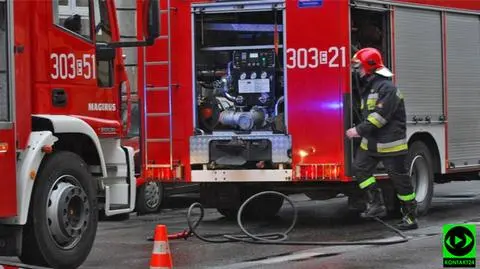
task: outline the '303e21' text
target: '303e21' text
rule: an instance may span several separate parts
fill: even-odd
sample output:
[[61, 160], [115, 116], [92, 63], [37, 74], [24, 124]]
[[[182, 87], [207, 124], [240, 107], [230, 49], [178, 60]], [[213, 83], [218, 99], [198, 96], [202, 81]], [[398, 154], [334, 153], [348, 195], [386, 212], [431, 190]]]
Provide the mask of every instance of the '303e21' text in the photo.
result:
[[286, 50], [287, 61], [286, 62], [286, 67], [289, 69], [298, 69], [317, 68], [321, 66], [326, 66], [330, 68], [335, 68], [346, 67], [347, 62], [346, 47], [341, 47], [333, 46], [325, 50], [320, 50], [316, 48], [290, 48]]

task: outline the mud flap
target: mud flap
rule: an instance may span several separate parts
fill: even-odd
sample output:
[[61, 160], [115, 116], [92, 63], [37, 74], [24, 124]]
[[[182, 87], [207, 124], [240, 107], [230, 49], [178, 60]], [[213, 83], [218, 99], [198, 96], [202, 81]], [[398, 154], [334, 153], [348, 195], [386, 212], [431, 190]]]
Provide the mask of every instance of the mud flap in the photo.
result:
[[114, 160], [110, 163], [107, 158], [107, 171], [108, 177], [104, 180], [105, 188], [105, 198], [104, 211], [106, 216], [108, 217], [121, 214], [127, 214], [133, 211], [135, 207], [136, 193], [136, 181], [134, 167], [134, 152], [132, 148], [128, 147], [117, 147], [119, 159], [118, 160]]
[[0, 256], [19, 256], [21, 251], [22, 237], [22, 226], [0, 225]]

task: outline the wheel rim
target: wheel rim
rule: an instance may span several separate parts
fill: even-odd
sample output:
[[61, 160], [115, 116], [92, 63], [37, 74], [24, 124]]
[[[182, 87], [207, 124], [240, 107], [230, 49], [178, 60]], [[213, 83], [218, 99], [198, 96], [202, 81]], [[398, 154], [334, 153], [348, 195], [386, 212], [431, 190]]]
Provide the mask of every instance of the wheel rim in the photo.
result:
[[46, 206], [47, 208], [47, 225], [50, 236], [58, 247], [65, 250], [74, 248], [81, 239], [89, 224], [88, 219], [90, 212], [90, 207], [87, 195], [77, 179], [73, 176], [69, 175], [64, 175], [56, 179], [50, 190]]
[[429, 179], [429, 175], [428, 164], [425, 158], [421, 155], [417, 155], [412, 161], [410, 168], [410, 175], [412, 179], [412, 182], [416, 196], [416, 202], [422, 202], [426, 199], [428, 191]]
[[148, 208], [153, 209], [157, 207], [159, 205], [160, 201], [160, 188], [158, 184], [154, 182], [147, 182], [145, 186], [144, 193], [145, 199], [145, 203]]

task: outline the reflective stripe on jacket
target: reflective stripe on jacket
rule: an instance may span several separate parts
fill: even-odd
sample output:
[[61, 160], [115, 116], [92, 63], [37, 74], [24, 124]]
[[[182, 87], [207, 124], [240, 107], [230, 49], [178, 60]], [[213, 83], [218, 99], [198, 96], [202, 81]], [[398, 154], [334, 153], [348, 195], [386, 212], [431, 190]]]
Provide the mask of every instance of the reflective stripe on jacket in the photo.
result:
[[408, 145], [406, 135], [406, 115], [403, 95], [393, 84], [389, 79], [377, 75], [368, 85], [362, 96], [361, 105], [363, 120], [356, 128], [358, 133], [362, 138], [360, 147], [373, 153], [384, 155], [386, 154], [391, 155], [405, 154], [408, 150]]

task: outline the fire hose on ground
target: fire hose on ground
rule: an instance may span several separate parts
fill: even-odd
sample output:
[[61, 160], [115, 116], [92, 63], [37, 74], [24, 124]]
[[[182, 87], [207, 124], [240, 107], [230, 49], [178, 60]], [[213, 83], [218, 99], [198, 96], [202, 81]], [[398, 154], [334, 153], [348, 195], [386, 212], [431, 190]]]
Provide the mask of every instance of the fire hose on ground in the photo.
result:
[[[239, 235], [231, 235], [223, 234], [221, 239], [208, 238], [199, 234], [197, 229], [204, 217], [204, 207], [198, 202], [192, 204], [189, 208], [187, 214], [187, 222], [190, 229], [179, 233], [173, 234], [168, 236], [169, 239], [177, 239], [182, 238], [186, 239], [191, 236], [194, 235], [201, 240], [206, 242], [215, 243], [242, 242], [246, 243], [259, 244], [290, 245], [307, 245], [330, 246], [367, 245], [389, 245], [407, 242], [408, 238], [403, 232], [378, 218], [372, 218], [400, 236], [398, 239], [386, 240], [381, 239], [377, 240], [365, 240], [348, 242], [340, 241], [335, 242], [333, 241], [328, 242], [320, 241], [287, 241], [288, 235], [294, 228], [297, 222], [297, 217], [298, 211], [293, 202], [287, 195], [274, 191], [265, 191], [256, 194], [248, 198], [240, 207], [237, 214], [237, 223], [243, 234]], [[278, 195], [283, 197], [292, 207], [294, 215], [291, 225], [282, 233], [275, 233], [253, 234], [246, 229], [242, 221], [242, 214], [244, 209], [250, 202], [258, 197], [265, 195]], [[200, 208], [200, 216], [197, 221], [193, 221], [192, 213], [195, 208]]]

